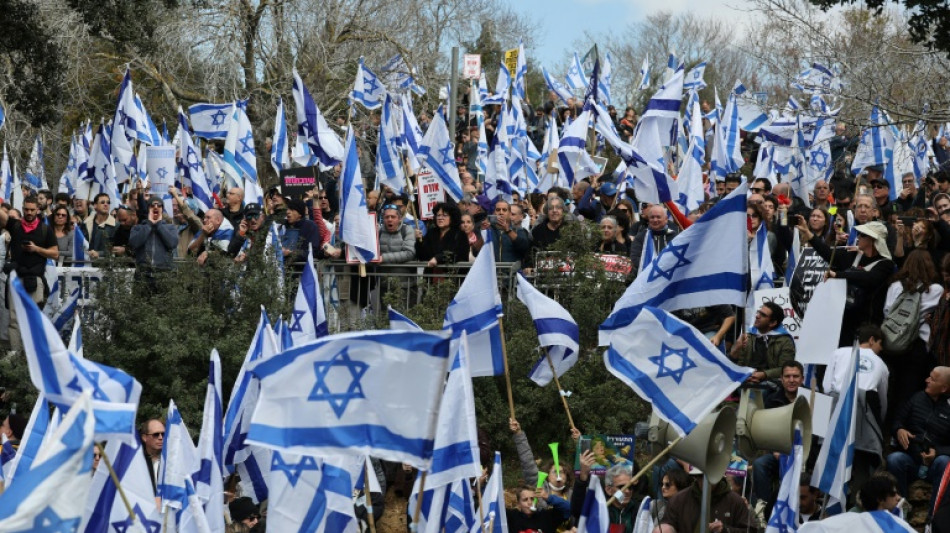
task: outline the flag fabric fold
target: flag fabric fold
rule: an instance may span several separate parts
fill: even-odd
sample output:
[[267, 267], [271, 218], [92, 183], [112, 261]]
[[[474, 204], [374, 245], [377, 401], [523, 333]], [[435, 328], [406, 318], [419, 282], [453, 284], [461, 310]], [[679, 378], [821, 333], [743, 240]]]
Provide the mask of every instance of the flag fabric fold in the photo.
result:
[[549, 358], [554, 367], [557, 377], [560, 377], [577, 362], [579, 349], [579, 327], [567, 310], [554, 300], [543, 294], [530, 284], [519, 272], [517, 278], [518, 285], [517, 292], [518, 299], [527, 306], [538, 334], [539, 342], [546, 352], [534, 366], [528, 376], [541, 387], [547, 384], [553, 379]]

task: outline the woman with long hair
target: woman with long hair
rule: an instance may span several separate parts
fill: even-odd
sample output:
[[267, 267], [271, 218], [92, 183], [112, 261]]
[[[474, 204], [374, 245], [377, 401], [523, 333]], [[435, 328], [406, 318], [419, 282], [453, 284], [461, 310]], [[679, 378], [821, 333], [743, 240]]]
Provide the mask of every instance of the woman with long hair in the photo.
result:
[[481, 232], [476, 229], [473, 216], [467, 213], [461, 215], [461, 223], [460, 227], [469, 244], [470, 250], [468, 260], [473, 262], [484, 244]]
[[70, 217], [69, 210], [64, 206], [59, 206], [54, 209], [50, 218], [52, 227], [56, 236], [59, 250], [59, 256], [58, 262], [61, 266], [66, 258], [72, 260], [75, 232], [75, 227], [73, 222]]
[[456, 205], [442, 202], [433, 207], [433, 221], [424, 237], [421, 236], [421, 231], [417, 230], [417, 239], [416, 250], [418, 260], [427, 262], [429, 268], [468, 260], [470, 248], [469, 241], [461, 229], [461, 213]]
[[927, 348], [931, 332], [928, 320], [930, 314], [941, 301], [944, 291], [943, 287], [938, 283], [939, 279], [929, 252], [924, 249], [915, 249], [906, 258], [902, 267], [892, 278], [885, 297], [884, 314], [886, 316], [902, 293], [920, 293], [919, 314], [920, 325], [918, 336], [908, 348], [900, 353], [894, 353], [885, 342], [884, 351], [891, 363], [900, 360], [899, 364], [889, 364], [893, 384], [888, 405], [895, 406], [909, 398], [920, 386], [936, 365]]

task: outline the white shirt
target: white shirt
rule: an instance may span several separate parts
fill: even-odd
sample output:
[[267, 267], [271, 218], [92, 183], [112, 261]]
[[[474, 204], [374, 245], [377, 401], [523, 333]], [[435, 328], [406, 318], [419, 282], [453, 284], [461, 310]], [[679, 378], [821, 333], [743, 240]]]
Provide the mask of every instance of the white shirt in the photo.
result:
[[[881, 402], [882, 417], [886, 415], [887, 405], [887, 391], [889, 375], [889, 370], [883, 360], [869, 348], [860, 347], [859, 351], [858, 386], [860, 390], [877, 392]], [[833, 352], [830, 362], [825, 372], [822, 385], [826, 395], [835, 392], [840, 393], [845, 383], [852, 351], [852, 347], [842, 347]]]
[[[931, 284], [928, 290], [921, 293], [920, 308], [919, 314], [920, 320], [919, 337], [925, 342], [929, 342], [930, 328], [926, 320], [931, 312], [936, 308], [939, 303], [944, 291], [941, 285], [937, 284]], [[899, 282], [894, 282], [888, 288], [885, 301], [884, 311], [885, 317], [891, 307], [903, 291], [903, 285]]]

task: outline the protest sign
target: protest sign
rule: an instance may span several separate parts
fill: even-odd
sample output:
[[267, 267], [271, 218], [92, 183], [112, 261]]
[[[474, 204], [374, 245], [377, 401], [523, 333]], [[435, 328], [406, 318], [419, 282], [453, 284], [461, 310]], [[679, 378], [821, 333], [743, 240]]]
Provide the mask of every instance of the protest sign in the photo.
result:
[[146, 168], [151, 187], [152, 193], [158, 195], [165, 195], [168, 191], [169, 187], [173, 186], [176, 174], [175, 146], [169, 145], [162, 146], [146, 146], [147, 157]]
[[441, 183], [438, 178], [434, 176], [432, 170], [427, 167], [422, 167], [417, 175], [418, 187], [418, 198], [419, 218], [422, 220], [430, 220], [433, 216], [433, 209], [435, 205], [445, 200], [445, 193]]
[[790, 286], [790, 296], [793, 307], [799, 319], [804, 316], [805, 312], [816, 286], [824, 279], [824, 274], [828, 267], [828, 263], [821, 258], [813, 248], [804, 248], [797, 263]]
[[754, 309], [759, 309], [764, 303], [771, 302], [777, 304], [783, 309], [784, 316], [783, 325], [796, 341], [799, 337], [801, 326], [801, 317], [796, 313], [791, 301], [789, 287], [782, 287], [757, 290], [754, 294]]
[[474, 80], [479, 78], [481, 69], [481, 56], [478, 54], [465, 54], [463, 58], [463, 79], [472, 79]]
[[319, 171], [314, 165], [309, 167], [300, 167], [286, 168], [280, 171], [281, 187], [282, 196], [290, 198], [303, 196], [307, 192], [315, 188]]
[[837, 349], [842, 322], [847, 291], [847, 281], [840, 279], [830, 279], [817, 285], [811, 298], [810, 312], [802, 319], [800, 337], [796, 345], [796, 360], [803, 364], [828, 364], [831, 354]]
[[575, 475], [580, 473], [580, 457], [582, 453], [589, 450], [594, 454], [595, 462], [591, 469], [592, 473], [602, 476], [610, 467], [617, 465], [624, 465], [632, 468], [634, 461], [634, 453], [635, 435], [606, 435], [594, 434], [592, 435], [582, 435], [578, 442], [578, 446], [575, 456]]

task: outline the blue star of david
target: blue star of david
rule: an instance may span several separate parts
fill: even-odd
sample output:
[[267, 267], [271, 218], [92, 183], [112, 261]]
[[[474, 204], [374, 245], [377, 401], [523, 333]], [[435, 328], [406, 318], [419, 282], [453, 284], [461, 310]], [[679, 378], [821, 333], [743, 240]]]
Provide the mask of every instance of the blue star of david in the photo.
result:
[[226, 118], [228, 115], [221, 110], [217, 110], [211, 117], [212, 121], [212, 125], [217, 126], [223, 125]]
[[295, 309], [292, 312], [291, 322], [288, 328], [289, 331], [294, 332], [302, 332], [301, 320], [307, 312]]
[[362, 184], [358, 184], [354, 187], [358, 190], [359, 204], [361, 206], [366, 206], [366, 200], [365, 196], [364, 187]]
[[70, 172], [76, 169], [76, 159], [75, 155], [70, 155], [69, 158], [67, 168]]
[[918, 146], [917, 152], [918, 156], [925, 156], [927, 152], [927, 145], [924, 143], [919, 143]]
[[[339, 419], [342, 415], [350, 400], [366, 399], [359, 380], [368, 369], [369, 364], [359, 361], [352, 361], [348, 354], [348, 347], [344, 349], [335, 355], [328, 361], [322, 361], [314, 363], [316, 382], [308, 398], [309, 401], [327, 401]], [[351, 377], [351, 381], [346, 387], [346, 392], [332, 392], [326, 380], [329, 372], [333, 367], [342, 367], [347, 369]]]
[[187, 166], [196, 172], [200, 167], [201, 165], [196, 152], [193, 147], [189, 147], [186, 159]]
[[693, 71], [693, 78], [697, 80], [700, 78], [700, 72], [696, 71]]
[[368, 95], [372, 95], [380, 87], [376, 78], [372, 78], [366, 79], [364, 76], [364, 92]]
[[[690, 243], [681, 245], [670, 245], [664, 248], [653, 263], [651, 270], [648, 277], [648, 282], [652, 282], [660, 276], [671, 281], [674, 271], [679, 267], [691, 264], [691, 261], [685, 258], [685, 253]], [[665, 270], [660, 266], [667, 254], [671, 255], [676, 259], [676, 263]]]
[[763, 272], [756, 284], [757, 289], [763, 286], [774, 287], [774, 282], [767, 272]]
[[780, 532], [785, 533], [788, 531], [788, 527], [787, 520], [790, 509], [786, 501], [780, 499], [775, 502], [772, 515], [767, 525], [773, 527], [777, 528]]
[[295, 486], [304, 471], [318, 471], [319, 468], [314, 457], [306, 456], [301, 456], [300, 460], [295, 464], [288, 464], [278, 451], [273, 453], [271, 468], [272, 471], [281, 471], [286, 475], [291, 486]]
[[133, 515], [128, 516], [126, 520], [111, 523], [112, 527], [115, 529], [116, 533], [126, 533], [133, 524], [133, 521], [137, 515], [139, 521], [142, 525], [147, 533], [160, 533], [161, 529], [161, 523], [157, 521], [149, 521], [146, 516], [140, 505], [136, 504], [133, 510]]
[[242, 153], [251, 153], [254, 151], [253, 144], [253, 136], [251, 132], [247, 131], [246, 136], [238, 140], [242, 146]]
[[828, 154], [819, 148], [815, 150], [810, 153], [811, 159], [811, 166], [817, 169], [825, 168], [828, 163]]
[[[658, 370], [656, 378], [669, 377], [673, 378], [680, 385], [684, 372], [697, 366], [687, 355], [688, 349], [686, 348], [675, 350], [664, 343], [661, 346], [661, 355], [649, 357], [649, 360], [658, 366]], [[680, 361], [679, 368], [675, 369], [668, 365], [667, 359], [674, 355], [679, 357]]]
[[438, 150], [442, 157], [441, 165], [447, 165], [451, 164], [454, 160], [454, 145], [450, 142], [444, 147]]
[[80, 523], [80, 518], [66, 519], [61, 519], [51, 507], [47, 507], [37, 515], [34, 521], [31, 531], [34, 533], [72, 533], [77, 529]]
[[156, 170], [156, 174], [158, 175], [160, 179], [164, 181], [168, 173], [168, 171], [165, 167], [161, 167]]

